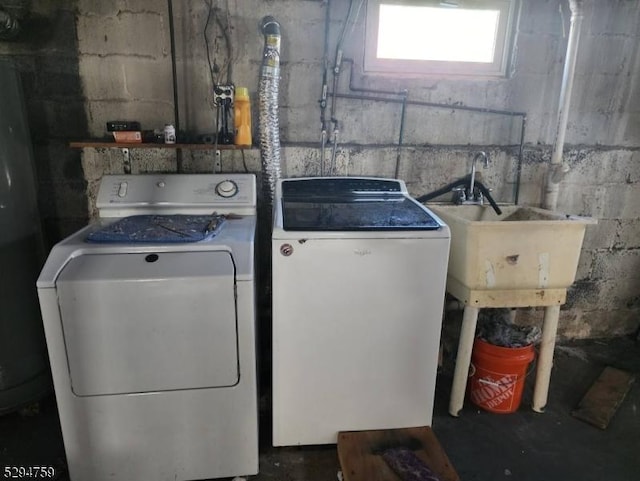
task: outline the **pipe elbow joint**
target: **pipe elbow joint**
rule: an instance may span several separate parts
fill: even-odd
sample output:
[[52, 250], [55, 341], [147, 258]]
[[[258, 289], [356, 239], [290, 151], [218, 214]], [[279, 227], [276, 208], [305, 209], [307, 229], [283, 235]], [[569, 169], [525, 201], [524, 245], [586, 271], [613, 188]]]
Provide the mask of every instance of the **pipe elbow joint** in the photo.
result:
[[558, 184], [563, 181], [570, 169], [569, 165], [563, 162], [555, 165], [551, 171], [550, 176], [550, 181], [554, 184]]
[[570, 8], [573, 14], [582, 14], [582, 10], [584, 6], [585, 0], [569, 0]]

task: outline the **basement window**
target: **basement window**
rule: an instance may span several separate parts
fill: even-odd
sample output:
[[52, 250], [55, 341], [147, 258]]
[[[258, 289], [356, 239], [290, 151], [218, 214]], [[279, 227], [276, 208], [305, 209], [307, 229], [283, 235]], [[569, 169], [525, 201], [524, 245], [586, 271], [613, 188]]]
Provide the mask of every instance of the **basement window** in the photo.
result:
[[368, 72], [480, 76], [506, 76], [511, 40], [516, 11], [516, 0], [367, 0], [367, 13], [364, 68]]

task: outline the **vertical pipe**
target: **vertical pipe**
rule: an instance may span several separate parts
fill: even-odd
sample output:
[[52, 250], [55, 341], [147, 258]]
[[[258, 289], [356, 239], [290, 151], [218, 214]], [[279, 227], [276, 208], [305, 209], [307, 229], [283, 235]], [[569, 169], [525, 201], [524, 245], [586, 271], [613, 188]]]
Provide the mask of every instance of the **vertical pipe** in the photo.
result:
[[[336, 127], [333, 132], [333, 136], [332, 155], [330, 165], [329, 175], [333, 177], [336, 173], [336, 162], [337, 150], [339, 135], [339, 131]], [[337, 126], [337, 121], [336, 124]]]
[[[172, 0], [167, 0], [168, 15], [170, 39], [171, 62], [173, 90], [174, 116], [174, 122], [177, 138], [180, 128], [179, 110], [178, 97], [177, 74], [176, 61], [175, 33], [174, 24], [174, 20]], [[176, 166], [178, 174], [182, 172], [182, 153], [181, 149], [176, 149]]]
[[320, 176], [324, 176], [325, 160], [325, 153], [327, 137], [327, 132], [324, 128], [321, 132], [321, 147], [320, 168]]
[[327, 126], [326, 113], [328, 89], [328, 85], [327, 81], [328, 77], [329, 62], [328, 58], [329, 50], [329, 37], [330, 15], [330, 0], [325, 0], [326, 8], [325, 14], [324, 37], [324, 50], [323, 59], [324, 65], [322, 81], [322, 86], [320, 104], [321, 140], [320, 175], [324, 177], [325, 161], [325, 153], [327, 138]]
[[520, 190], [521, 178], [523, 163], [523, 153], [525, 137], [526, 125], [526, 115], [522, 115], [522, 120], [520, 138], [518, 156], [516, 176], [516, 181], [514, 189], [514, 201], [515, 205], [519, 205], [519, 198]]
[[406, 89], [403, 92], [401, 113], [399, 134], [397, 150], [395, 169], [394, 178], [398, 179], [399, 175], [401, 152], [403, 143], [404, 129], [406, 114], [407, 97], [408, 93]]
[[544, 204], [545, 209], [556, 210], [559, 192], [559, 184], [567, 171], [567, 167], [563, 162], [563, 152], [571, 99], [571, 94], [574, 81], [576, 63], [583, 17], [583, 0], [570, 0], [570, 6], [572, 14], [561, 88], [559, 103], [559, 107], [554, 147], [549, 168], [547, 174]]

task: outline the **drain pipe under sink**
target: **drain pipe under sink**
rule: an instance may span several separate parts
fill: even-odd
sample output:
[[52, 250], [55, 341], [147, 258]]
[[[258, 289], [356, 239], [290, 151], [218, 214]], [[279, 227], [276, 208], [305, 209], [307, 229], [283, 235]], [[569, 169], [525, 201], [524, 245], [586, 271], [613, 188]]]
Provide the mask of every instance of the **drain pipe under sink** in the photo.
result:
[[571, 95], [575, 74], [575, 69], [583, 17], [584, 0], [569, 0], [571, 12], [571, 21], [560, 95], [557, 125], [552, 156], [546, 178], [545, 193], [543, 207], [549, 210], [556, 210], [561, 182], [569, 169], [568, 165], [563, 162], [563, 151], [568, 120]]

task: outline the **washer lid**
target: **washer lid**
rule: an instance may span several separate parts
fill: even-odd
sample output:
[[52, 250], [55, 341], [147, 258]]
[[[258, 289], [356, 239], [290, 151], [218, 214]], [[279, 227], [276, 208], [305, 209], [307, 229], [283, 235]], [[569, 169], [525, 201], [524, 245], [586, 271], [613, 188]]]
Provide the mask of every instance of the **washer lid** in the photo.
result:
[[339, 177], [329, 178], [288, 179], [281, 182], [283, 225], [284, 231], [391, 231], [414, 230], [436, 230], [442, 226], [429, 214], [426, 208], [408, 196], [403, 182], [393, 179]]
[[411, 199], [402, 195], [389, 196], [384, 198], [372, 197], [368, 195], [362, 195], [355, 198], [330, 199], [326, 198], [290, 201], [283, 200], [283, 229], [289, 231], [368, 231], [435, 230], [440, 228], [440, 224], [429, 214], [425, 208]]
[[229, 252], [211, 251], [207, 252], [174, 252], [80, 255], [67, 263], [57, 281], [56, 286], [73, 392], [79, 396], [110, 395], [231, 386], [239, 381], [234, 271], [233, 261]]

